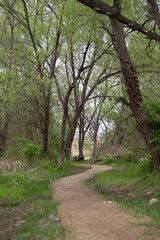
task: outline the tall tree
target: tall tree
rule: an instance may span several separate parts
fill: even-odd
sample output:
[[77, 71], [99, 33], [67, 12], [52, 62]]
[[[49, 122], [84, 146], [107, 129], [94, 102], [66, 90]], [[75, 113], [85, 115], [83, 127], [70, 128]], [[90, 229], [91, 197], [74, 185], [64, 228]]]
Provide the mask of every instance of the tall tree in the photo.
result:
[[[58, 73], [57, 77], [55, 73], [55, 80], [59, 97], [63, 107], [63, 115], [61, 135], [60, 152], [59, 165], [62, 165], [64, 158], [70, 159], [71, 153], [71, 148], [79, 118], [82, 112], [87, 101], [91, 95], [98, 86], [109, 78], [114, 76], [120, 73], [120, 71], [113, 71], [111, 65], [111, 57], [106, 58], [106, 53], [109, 52], [110, 43], [108, 49], [103, 50], [104, 41], [103, 40], [103, 32], [98, 30], [97, 33], [90, 28], [82, 46], [81, 45], [83, 40], [77, 41], [77, 33], [79, 36], [79, 30], [74, 29], [72, 36], [68, 39], [66, 48], [65, 61], [61, 60], [63, 68], [63, 76], [61, 80], [65, 77], [68, 80], [62, 82], [58, 80], [60, 73]], [[102, 61], [103, 58], [103, 65], [99, 66]], [[101, 33], [101, 39], [99, 36]], [[76, 38], [76, 41], [73, 39]]]
[[16, 87], [17, 74], [14, 65], [16, 64], [16, 60], [14, 56], [15, 46], [16, 41], [15, 32], [15, 18], [9, 13], [5, 16], [3, 11], [0, 23], [1, 29], [1, 35], [2, 37], [0, 43], [1, 54], [0, 55], [0, 109], [0, 156], [3, 156], [3, 153], [6, 147], [6, 143], [8, 135], [9, 128], [11, 121], [13, 113], [14, 106], [13, 105], [13, 97], [16, 92], [15, 85]]
[[[133, 29], [143, 33], [145, 35], [152, 40], [160, 41], [160, 37], [157, 33], [147, 30], [144, 26], [134, 22], [126, 18], [121, 14], [121, 10], [120, 1], [114, 1], [113, 5], [112, 7], [106, 4], [100, 0], [99, 1], [95, 0], [91, 1], [87, 0], [80, 0], [80, 2], [84, 3], [98, 12], [109, 16], [111, 21], [112, 27], [112, 31], [103, 23], [104, 27], [110, 35], [114, 46], [118, 56], [121, 66], [129, 97], [131, 108], [135, 117], [137, 123], [140, 129], [153, 160], [154, 167], [154, 171], [158, 171], [160, 166], [160, 156], [156, 149], [156, 144], [154, 141], [153, 129], [151, 124], [147, 118], [145, 110], [143, 106], [143, 101], [141, 91], [139, 86], [139, 82], [137, 73], [136, 68], [131, 58], [126, 44], [125, 37], [123, 30], [122, 22], [128, 26]], [[156, 1], [148, 1], [151, 5], [152, 9], [152, 15], [154, 15], [155, 5], [156, 7]], [[157, 18], [157, 8], [156, 10], [156, 20]]]
[[[65, 4], [65, 0], [62, 4], [57, 4], [53, 5], [46, 1], [32, 1], [28, 2], [24, 0], [18, 1], [20, 2], [14, 1], [10, 3], [2, 1], [0, 5], [4, 10], [15, 18], [16, 22], [17, 32], [20, 28], [21, 34], [21, 41], [25, 43], [25, 48], [29, 51], [30, 56], [28, 56], [28, 53], [21, 55], [23, 63], [18, 62], [17, 68], [26, 79], [28, 79], [25, 84], [31, 87], [32, 96], [29, 92], [25, 94], [28, 101], [32, 98], [32, 108], [34, 108], [34, 112], [39, 118], [39, 125], [42, 136], [42, 147], [45, 153], [47, 152], [48, 144], [48, 139], [50, 123], [50, 116], [52, 105], [51, 103], [52, 99], [53, 77], [58, 57], [58, 53], [60, 46], [60, 41], [62, 20], [63, 10]], [[35, 88], [35, 95], [33, 92], [33, 88]], [[56, 11], [59, 11], [57, 15]]]

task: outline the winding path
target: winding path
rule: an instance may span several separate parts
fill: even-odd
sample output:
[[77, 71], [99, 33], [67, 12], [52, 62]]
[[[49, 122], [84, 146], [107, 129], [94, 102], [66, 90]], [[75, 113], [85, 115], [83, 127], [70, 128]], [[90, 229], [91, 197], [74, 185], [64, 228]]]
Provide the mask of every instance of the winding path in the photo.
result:
[[95, 165], [90, 169], [85, 172], [67, 177], [63, 178], [59, 180], [53, 184], [54, 194], [53, 192], [54, 199], [61, 201], [58, 207], [58, 214], [63, 226], [65, 227], [66, 233], [66, 240], [133, 240], [156, 240], [160, 239], [160, 238], [153, 235], [145, 235], [146, 227], [137, 225], [138, 221], [145, 222], [149, 220], [146, 218], [140, 220], [134, 217], [126, 211], [121, 209], [117, 203], [108, 201], [101, 196], [97, 194], [92, 190], [88, 189], [82, 182], [92, 177], [96, 174], [100, 172], [110, 170], [112, 167], [103, 166], [99, 166]]

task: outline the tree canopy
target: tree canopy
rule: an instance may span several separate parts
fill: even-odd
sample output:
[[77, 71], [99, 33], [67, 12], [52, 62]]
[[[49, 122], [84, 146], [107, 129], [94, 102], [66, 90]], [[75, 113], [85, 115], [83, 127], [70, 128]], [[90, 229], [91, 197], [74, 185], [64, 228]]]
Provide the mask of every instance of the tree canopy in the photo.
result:
[[[89, 135], [94, 139], [94, 158], [100, 152], [108, 152], [107, 144], [115, 144], [115, 153], [124, 144], [123, 152], [125, 149], [125, 142], [133, 128], [140, 137], [139, 145], [151, 154], [155, 171], [159, 170], [160, 158], [159, 99], [159, 85], [160, 21], [159, 3], [155, 0], [118, 1], [104, 0], [80, 0], [56, 1], [42, 0], [30, 1], [23, 0], [19, 1], [0, 1], [0, 30], [1, 34], [0, 43], [0, 130], [0, 152], [2, 156], [10, 150], [10, 142], [20, 138], [30, 139], [35, 144], [40, 145], [44, 154], [52, 153], [59, 166], [63, 164], [65, 159], [70, 159], [72, 144], [79, 128], [79, 142], [81, 150], [80, 156], [84, 158], [82, 150], [84, 138]], [[130, 131], [124, 126], [127, 121]], [[98, 142], [101, 137], [101, 146]]]

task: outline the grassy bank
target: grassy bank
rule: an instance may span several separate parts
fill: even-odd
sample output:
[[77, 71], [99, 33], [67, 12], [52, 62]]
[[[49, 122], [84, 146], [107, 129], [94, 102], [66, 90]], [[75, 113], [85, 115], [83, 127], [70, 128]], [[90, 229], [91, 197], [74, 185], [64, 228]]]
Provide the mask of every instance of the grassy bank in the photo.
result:
[[149, 216], [152, 220], [151, 225], [158, 226], [160, 229], [160, 201], [150, 206], [148, 204], [151, 198], [155, 198], [160, 200], [160, 173], [154, 174], [150, 173], [146, 171], [143, 171], [139, 168], [137, 163], [131, 163], [119, 161], [111, 165], [115, 166], [112, 171], [104, 172], [98, 175], [94, 178], [86, 182], [88, 185], [104, 195], [108, 200], [114, 200], [121, 204], [121, 206], [127, 208], [132, 209], [134, 214], [143, 214]]
[[57, 211], [56, 207], [58, 203], [52, 199], [52, 189], [49, 185], [59, 178], [79, 172], [84, 169], [78, 167], [73, 164], [68, 164], [58, 169], [48, 162], [47, 161], [43, 161], [32, 168], [21, 171], [17, 171], [10, 173], [3, 173], [0, 177], [0, 239], [5, 240], [11, 239], [14, 240], [22, 240], [57, 239], [61, 240], [64, 239], [64, 231], [57, 216]]

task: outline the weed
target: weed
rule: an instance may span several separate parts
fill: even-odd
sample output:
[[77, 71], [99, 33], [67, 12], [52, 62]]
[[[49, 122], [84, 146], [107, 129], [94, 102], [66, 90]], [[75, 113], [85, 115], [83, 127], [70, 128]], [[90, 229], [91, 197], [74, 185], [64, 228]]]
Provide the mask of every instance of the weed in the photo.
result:
[[19, 240], [23, 239], [24, 240], [32, 239], [36, 240], [40, 239], [44, 239], [48, 240], [53, 239], [58, 239], [63, 240], [64, 238], [64, 231], [57, 216], [56, 207], [57, 203], [53, 201], [48, 199], [47, 201], [41, 200], [36, 201], [31, 207], [29, 214], [23, 217], [23, 221], [25, 222], [19, 229], [17, 236], [14, 237], [13, 240]]

